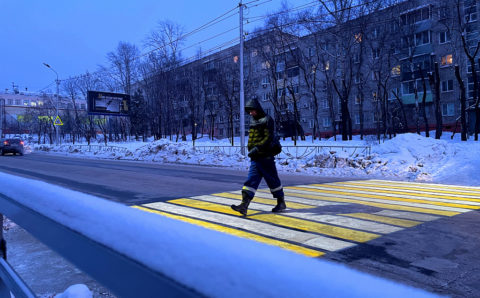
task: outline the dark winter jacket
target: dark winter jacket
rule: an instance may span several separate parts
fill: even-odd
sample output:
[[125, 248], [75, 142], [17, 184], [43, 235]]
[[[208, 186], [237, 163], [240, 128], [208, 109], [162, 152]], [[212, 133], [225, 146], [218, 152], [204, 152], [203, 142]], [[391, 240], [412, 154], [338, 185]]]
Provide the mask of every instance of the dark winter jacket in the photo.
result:
[[247, 101], [245, 105], [245, 109], [247, 113], [253, 109], [257, 111], [257, 117], [251, 117], [250, 125], [249, 130], [248, 146], [249, 155], [252, 159], [256, 159], [274, 156], [272, 149], [272, 144], [274, 140], [274, 133], [275, 129], [274, 124], [274, 120], [268, 115], [266, 115], [258, 100], [254, 98], [254, 99]]

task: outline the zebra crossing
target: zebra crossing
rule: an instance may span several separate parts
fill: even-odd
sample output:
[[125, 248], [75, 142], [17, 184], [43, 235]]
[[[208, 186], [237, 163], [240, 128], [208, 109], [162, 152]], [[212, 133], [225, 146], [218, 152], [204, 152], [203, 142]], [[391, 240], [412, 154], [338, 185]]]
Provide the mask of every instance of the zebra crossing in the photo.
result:
[[423, 223], [457, 215], [480, 208], [480, 187], [466, 187], [460, 186], [380, 180], [364, 180], [292, 186], [284, 188], [287, 210], [279, 214], [272, 213], [271, 209], [276, 203], [267, 189], [259, 189], [249, 208], [246, 219], [231, 209], [230, 205], [239, 203], [241, 199], [241, 191], [225, 192], [170, 200], [166, 202], [156, 202], [132, 207], [222, 232], [277, 246], [311, 257], [319, 257], [326, 253], [344, 249], [379, 238], [384, 235], [397, 232], [417, 226]]

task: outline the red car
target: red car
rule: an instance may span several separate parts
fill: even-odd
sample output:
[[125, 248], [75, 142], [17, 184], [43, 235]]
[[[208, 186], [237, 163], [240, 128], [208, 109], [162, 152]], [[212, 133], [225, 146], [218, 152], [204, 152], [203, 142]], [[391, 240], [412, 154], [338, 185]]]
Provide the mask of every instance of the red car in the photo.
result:
[[0, 152], [2, 156], [6, 154], [7, 153], [11, 153], [14, 155], [18, 154], [23, 156], [24, 152], [24, 142], [22, 139], [18, 138], [12, 138], [10, 139], [1, 139], [0, 142]]

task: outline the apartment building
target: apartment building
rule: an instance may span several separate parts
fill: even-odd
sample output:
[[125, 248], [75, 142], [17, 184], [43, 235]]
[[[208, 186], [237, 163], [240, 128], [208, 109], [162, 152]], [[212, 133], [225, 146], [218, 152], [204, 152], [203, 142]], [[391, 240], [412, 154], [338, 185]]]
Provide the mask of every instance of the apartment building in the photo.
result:
[[[474, 84], [472, 68], [467, 59], [466, 51], [473, 55], [479, 42], [480, 32], [478, 21], [479, 6], [475, 0], [418, 0], [405, 2], [328, 26], [320, 27], [306, 35], [296, 36], [274, 27], [264, 32], [250, 35], [246, 41], [244, 50], [245, 98], [257, 97], [264, 107], [265, 111], [277, 120], [277, 124], [291, 135], [310, 134], [326, 137], [350, 127], [354, 134], [390, 133], [429, 128], [434, 130], [436, 123], [435, 110], [440, 111], [443, 129], [452, 130], [459, 125], [460, 107], [460, 85], [455, 76], [455, 64], [459, 67], [462, 79], [467, 89], [468, 106], [472, 106], [474, 98]], [[191, 130], [193, 125], [207, 127], [218, 137], [238, 135], [239, 77], [238, 72], [239, 50], [237, 45], [196, 60], [175, 69], [176, 92], [172, 100], [184, 126]], [[348, 126], [341, 125], [347, 114], [351, 117]], [[469, 113], [469, 126], [474, 122], [473, 113]], [[438, 78], [435, 77], [435, 65], [438, 65]], [[435, 85], [439, 86], [439, 93], [435, 94]], [[477, 61], [476, 72], [480, 68]]]

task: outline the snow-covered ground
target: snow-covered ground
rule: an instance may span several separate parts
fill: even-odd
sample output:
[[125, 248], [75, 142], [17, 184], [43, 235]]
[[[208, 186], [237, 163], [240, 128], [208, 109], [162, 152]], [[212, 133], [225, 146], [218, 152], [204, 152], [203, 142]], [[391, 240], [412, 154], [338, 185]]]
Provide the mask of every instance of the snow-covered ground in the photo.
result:
[[[422, 181], [437, 183], [480, 186], [480, 142], [475, 142], [472, 137], [466, 142], [461, 142], [459, 133], [451, 140], [451, 132], [443, 133], [443, 138], [438, 140], [411, 133], [398, 135], [394, 138], [379, 141], [373, 136], [367, 136], [363, 141], [357, 137], [350, 141], [342, 141], [338, 137], [336, 142], [332, 139], [312, 142], [311, 138], [297, 142], [297, 146], [326, 146], [321, 150], [296, 158], [294, 153], [293, 142], [289, 139], [281, 141], [285, 152], [277, 157], [277, 166], [279, 171], [310, 175], [361, 178], [381, 178], [397, 180]], [[145, 142], [110, 143], [107, 145], [124, 148], [123, 150], [107, 151], [97, 146], [72, 146], [65, 144], [58, 146], [30, 144], [28, 152], [41, 151], [93, 158], [132, 160], [216, 166], [243, 169], [248, 169], [249, 159], [231, 149], [228, 139], [210, 141], [206, 136], [196, 140], [194, 150], [192, 141], [176, 142], [167, 139]], [[327, 147], [330, 146], [372, 146], [369, 154], [362, 149], [348, 149], [344, 152], [338, 147]], [[209, 152], [199, 146], [226, 146], [223, 151]], [[298, 147], [298, 153], [310, 152], [314, 148]], [[238, 137], [234, 144], [241, 144]], [[76, 145], [86, 145], [86, 143], [76, 143]]]

